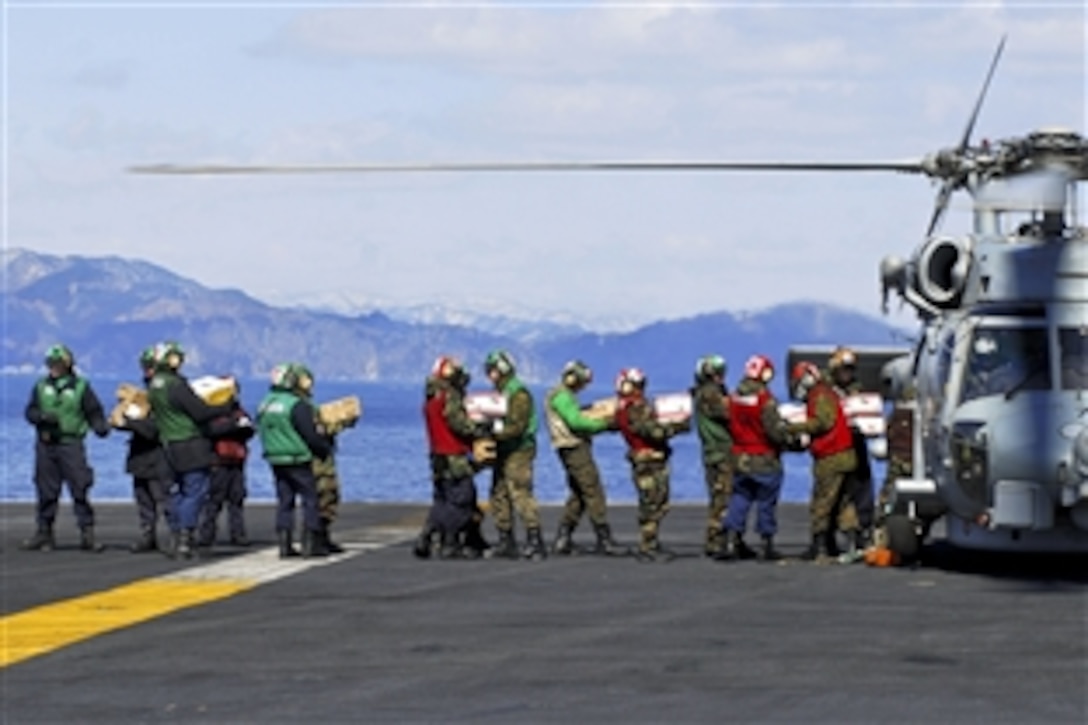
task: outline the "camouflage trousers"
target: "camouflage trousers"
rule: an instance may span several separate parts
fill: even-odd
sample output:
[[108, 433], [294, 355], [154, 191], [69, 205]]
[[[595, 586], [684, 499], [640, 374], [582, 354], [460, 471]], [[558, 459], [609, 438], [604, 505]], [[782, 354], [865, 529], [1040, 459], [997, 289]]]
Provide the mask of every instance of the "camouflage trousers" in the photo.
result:
[[705, 543], [706, 551], [711, 553], [719, 551], [722, 545], [722, 529], [733, 487], [733, 469], [729, 459], [715, 462], [704, 462], [705, 478], [708, 495], [708, 514]]
[[527, 530], [540, 528], [538, 505], [533, 493], [533, 464], [535, 456], [535, 447], [512, 452], [498, 457], [495, 462], [490, 493], [490, 512], [499, 531], [511, 531], [514, 527], [514, 516], [515, 510]]
[[560, 523], [573, 529], [579, 522], [584, 512], [595, 526], [606, 523], [606, 497], [601, 481], [599, 470], [593, 457], [591, 446], [587, 443], [581, 443], [572, 447], [558, 449], [557, 453], [566, 473], [569, 492]]
[[853, 500], [853, 492], [847, 482], [852, 480], [856, 457], [850, 451], [814, 461], [813, 470], [813, 487], [810, 506], [811, 534], [816, 535], [830, 530], [833, 518], [839, 531], [857, 531], [859, 524], [856, 510]]
[[324, 458], [314, 458], [312, 462], [312, 468], [316, 483], [318, 513], [321, 519], [331, 523], [336, 520], [340, 501], [340, 485], [334, 456], [330, 455]]
[[639, 550], [643, 552], [653, 551], [659, 548], [659, 528], [669, 509], [670, 473], [667, 461], [642, 461], [632, 463], [632, 476], [638, 495], [638, 521], [640, 529]]
[[881, 525], [886, 515], [886, 509], [892, 498], [895, 480], [899, 478], [909, 478], [912, 474], [912, 463], [896, 456], [890, 456], [887, 463], [885, 479], [878, 496], [877, 517], [877, 525]]

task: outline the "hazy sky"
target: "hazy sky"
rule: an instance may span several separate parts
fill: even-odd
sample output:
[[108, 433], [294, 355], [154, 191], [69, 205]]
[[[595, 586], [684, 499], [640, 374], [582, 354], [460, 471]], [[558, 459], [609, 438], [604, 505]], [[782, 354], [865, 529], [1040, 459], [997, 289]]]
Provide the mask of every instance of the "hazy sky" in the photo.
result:
[[[212, 286], [231, 286], [283, 300], [329, 290], [398, 304], [439, 301], [456, 306], [492, 305], [644, 320], [724, 309], [753, 309], [792, 299], [817, 299], [876, 314], [879, 310], [877, 266], [885, 254], [908, 255], [921, 240], [935, 191], [923, 178], [894, 175], [654, 173], [169, 178], [126, 174], [130, 164], [161, 162], [293, 162], [617, 159], [909, 159], [957, 143], [999, 37], [1008, 32], [1008, 44], [975, 135], [999, 139], [1049, 125], [1086, 127], [1085, 11], [1082, 2], [930, 3], [511, 3], [99, 2], [37, 0], [4, 4], [6, 244], [52, 253], [112, 254], [148, 259]], [[964, 196], [944, 230], [965, 231]]]

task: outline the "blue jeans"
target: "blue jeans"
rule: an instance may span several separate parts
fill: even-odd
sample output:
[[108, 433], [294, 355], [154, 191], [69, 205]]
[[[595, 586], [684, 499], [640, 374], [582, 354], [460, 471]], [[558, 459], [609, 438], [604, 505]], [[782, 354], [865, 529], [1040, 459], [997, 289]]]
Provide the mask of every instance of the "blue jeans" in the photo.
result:
[[775, 473], [765, 474], [757, 474], [736, 472], [734, 476], [733, 489], [728, 509], [723, 525], [723, 530], [744, 534], [747, 528], [747, 520], [750, 507], [754, 501], [757, 507], [757, 519], [756, 530], [763, 537], [773, 536], [777, 531], [776, 510], [784, 476], [780, 471]]
[[172, 531], [196, 529], [200, 515], [207, 498], [210, 485], [209, 469], [199, 469], [175, 474], [174, 483], [170, 492], [170, 527]]

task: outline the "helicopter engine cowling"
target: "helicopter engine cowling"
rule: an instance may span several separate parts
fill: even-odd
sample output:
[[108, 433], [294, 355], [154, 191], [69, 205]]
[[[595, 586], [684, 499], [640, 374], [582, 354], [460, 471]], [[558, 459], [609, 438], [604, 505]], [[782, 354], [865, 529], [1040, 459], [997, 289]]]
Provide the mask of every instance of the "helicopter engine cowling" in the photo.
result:
[[918, 291], [928, 302], [941, 309], [950, 309], [959, 305], [966, 285], [970, 262], [970, 253], [965, 243], [946, 237], [935, 237], [927, 241], [919, 251], [915, 259], [915, 283]]

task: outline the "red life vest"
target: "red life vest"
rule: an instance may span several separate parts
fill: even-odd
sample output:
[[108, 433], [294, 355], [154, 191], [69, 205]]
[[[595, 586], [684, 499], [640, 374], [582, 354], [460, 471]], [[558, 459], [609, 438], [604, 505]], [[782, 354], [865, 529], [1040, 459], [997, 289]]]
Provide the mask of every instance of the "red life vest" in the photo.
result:
[[775, 455], [777, 450], [767, 437], [762, 420], [762, 412], [765, 405], [772, 400], [772, 396], [765, 388], [755, 394], [743, 395], [734, 394], [730, 399], [730, 411], [729, 428], [734, 442], [732, 450], [735, 455], [745, 454], [750, 455]]
[[829, 397], [836, 405], [836, 416], [834, 424], [830, 431], [813, 438], [810, 447], [810, 452], [815, 459], [821, 459], [853, 449], [853, 436], [842, 407], [842, 400], [835, 390], [824, 383], [818, 383], [808, 393], [806, 406], [807, 410], [807, 415], [810, 419], [815, 417], [816, 406], [820, 397]]
[[446, 402], [446, 391], [440, 390], [425, 402], [423, 409], [429, 445], [430, 453], [438, 455], [468, 455], [471, 449], [470, 444], [458, 436], [450, 427], [444, 413]]
[[636, 434], [630, 427], [630, 421], [629, 408], [640, 398], [630, 397], [620, 397], [616, 419], [617, 424], [631, 452], [636, 453], [652, 450], [657, 450], [657, 446], [653, 445], [650, 441]]

